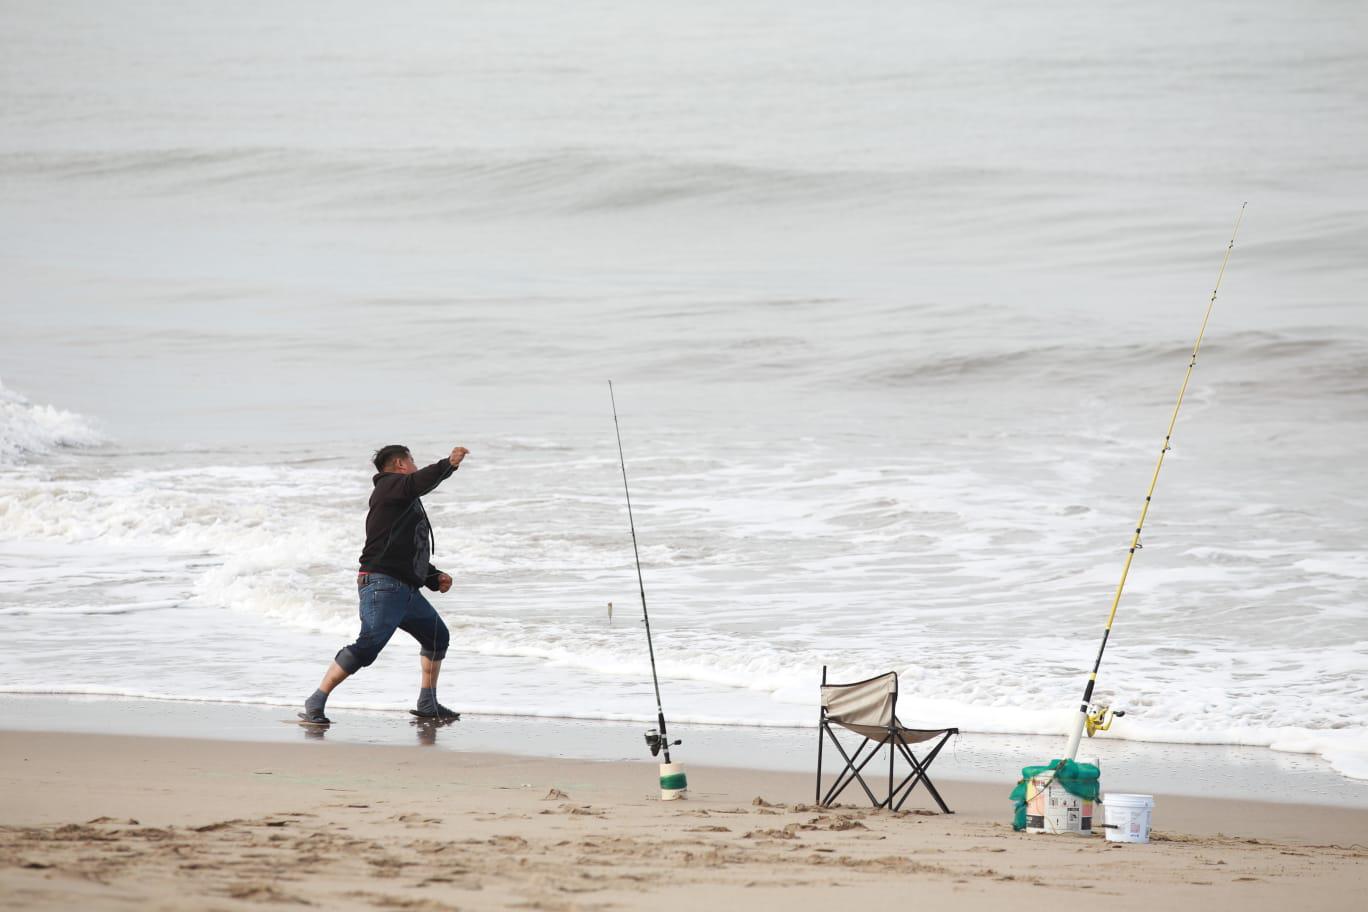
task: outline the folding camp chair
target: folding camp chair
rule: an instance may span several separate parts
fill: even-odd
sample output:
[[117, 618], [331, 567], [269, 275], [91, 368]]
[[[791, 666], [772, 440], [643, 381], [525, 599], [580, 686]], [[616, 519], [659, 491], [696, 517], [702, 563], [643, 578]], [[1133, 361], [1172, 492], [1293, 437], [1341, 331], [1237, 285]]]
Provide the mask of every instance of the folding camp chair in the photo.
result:
[[[926, 772], [951, 736], [958, 734], [958, 728], [928, 729], [908, 729], [899, 722], [896, 712], [898, 690], [897, 673], [891, 672], [852, 684], [827, 684], [825, 665], [822, 676], [816, 799], [820, 806], [829, 807], [851, 782], [858, 782], [874, 806], [898, 810], [918, 784], [923, 784], [944, 813], [952, 814]], [[880, 801], [860, 773], [886, 744], [889, 748], [887, 795]], [[846, 764], [824, 796], [822, 792], [822, 749], [825, 737], [830, 737]], [[848, 753], [831, 728], [838, 725], [864, 738], [853, 754]], [[895, 760], [901, 754], [911, 771], [895, 786]], [[912, 744], [926, 743], [937, 741], [920, 760], [911, 749]]]

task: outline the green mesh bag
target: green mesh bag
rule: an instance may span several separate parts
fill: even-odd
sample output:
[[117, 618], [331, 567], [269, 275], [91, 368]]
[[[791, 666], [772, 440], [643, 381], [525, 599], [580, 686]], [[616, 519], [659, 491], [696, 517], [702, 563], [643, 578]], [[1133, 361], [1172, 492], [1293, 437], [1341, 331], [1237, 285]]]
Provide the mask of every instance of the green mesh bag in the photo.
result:
[[1068, 760], [1055, 759], [1044, 765], [1025, 766], [1021, 772], [1022, 777], [1010, 797], [1016, 803], [1013, 828], [1018, 831], [1026, 829], [1027, 807], [1026, 795], [1028, 783], [1032, 778], [1055, 771], [1054, 781], [1071, 794], [1086, 800], [1096, 800], [1100, 791], [1100, 771], [1097, 766]]

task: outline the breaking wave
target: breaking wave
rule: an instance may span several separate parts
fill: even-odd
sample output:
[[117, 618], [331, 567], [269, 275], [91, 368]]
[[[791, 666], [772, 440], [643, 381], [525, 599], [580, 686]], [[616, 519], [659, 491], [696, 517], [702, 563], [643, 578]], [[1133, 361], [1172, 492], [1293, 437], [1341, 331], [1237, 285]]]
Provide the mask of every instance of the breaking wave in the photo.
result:
[[97, 446], [105, 442], [104, 436], [83, 416], [48, 405], [36, 404], [0, 382], [0, 465], [16, 465], [56, 450]]

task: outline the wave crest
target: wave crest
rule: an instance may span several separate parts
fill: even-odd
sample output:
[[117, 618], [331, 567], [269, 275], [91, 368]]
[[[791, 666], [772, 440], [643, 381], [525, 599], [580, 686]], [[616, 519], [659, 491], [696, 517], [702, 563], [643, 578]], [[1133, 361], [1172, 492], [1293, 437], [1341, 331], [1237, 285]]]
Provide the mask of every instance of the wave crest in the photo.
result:
[[8, 388], [0, 381], [0, 465], [19, 465], [34, 457], [62, 449], [98, 446], [106, 441], [104, 437], [84, 416], [48, 405], [35, 404], [22, 395]]
[[[682, 204], [765, 205], [900, 207], [929, 197], [953, 198], [956, 193], [1002, 193], [1021, 177], [1018, 170], [959, 166], [898, 170], [855, 165], [828, 168], [805, 168], [681, 155], [611, 152], [580, 146], [538, 151], [445, 147], [318, 149], [266, 146], [224, 148], [145, 148], [95, 152], [36, 151], [0, 153], [0, 173], [24, 179], [118, 186], [143, 194], [228, 193], [236, 199], [247, 189], [273, 200], [329, 212], [355, 209], [370, 218], [444, 217], [474, 212], [567, 214], [641, 210]], [[1062, 186], [1063, 176], [1036, 173], [1032, 179]]]

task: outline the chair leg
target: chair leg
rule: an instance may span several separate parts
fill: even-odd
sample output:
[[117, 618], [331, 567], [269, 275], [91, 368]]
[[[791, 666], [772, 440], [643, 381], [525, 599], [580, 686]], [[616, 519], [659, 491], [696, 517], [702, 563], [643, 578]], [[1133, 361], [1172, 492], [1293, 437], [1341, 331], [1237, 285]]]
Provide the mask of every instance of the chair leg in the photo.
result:
[[926, 771], [931, 761], [939, 750], [940, 744], [928, 754], [924, 760], [918, 760], [910, 745], [905, 740], [899, 739], [898, 748], [912, 769], [909, 773], [899, 784], [898, 789], [899, 793], [906, 789], [910, 792], [926, 775]]
[[[821, 783], [823, 752], [823, 730], [827, 727], [826, 718], [826, 707], [823, 703], [819, 708], [818, 759], [818, 765], [815, 789], [815, 803], [821, 806]], [[822, 670], [821, 684], [825, 687], [827, 676], [827, 666], [823, 665]]]
[[818, 804], [823, 807], [829, 807], [838, 795], [853, 781], [858, 781], [873, 806], [878, 807], [880, 803], [868, 786], [860, 774], [863, 769], [877, 754], [877, 748], [869, 753], [863, 760], [856, 764], [870, 740], [866, 737], [853, 756], [849, 755], [829, 727], [825, 728], [833, 743], [846, 762], [846, 766], [838, 776], [836, 781], [823, 799]]
[[825, 717], [825, 712], [823, 711], [819, 714], [818, 751], [818, 763], [815, 790], [815, 803], [820, 805], [821, 801], [821, 784], [823, 753], [823, 730], [826, 726]]
[[954, 812], [950, 810], [933, 783], [929, 777], [924, 777], [922, 782], [944, 814], [953, 814]]
[[899, 809], [919, 784], [923, 783], [943, 813], [953, 814], [936, 788], [928, 773], [929, 767], [951, 736], [948, 732], [927, 755], [922, 761], [918, 761], [908, 745], [904, 742], [899, 746], [915, 771], [898, 787], [901, 792], [906, 785], [906, 790], [898, 803]]
[[918, 761], [910, 747], [901, 736], [897, 736], [897, 746], [914, 770], [899, 785], [897, 789], [902, 795], [892, 810], [898, 810], [920, 783], [924, 785], [943, 813], [953, 814], [934, 785], [927, 772], [931, 764], [952, 735], [948, 731], [922, 761]]
[[885, 804], [891, 811], [894, 797], [893, 783], [894, 779], [894, 765], [897, 752], [895, 748], [894, 742], [897, 737], [896, 732], [890, 730], [890, 736], [888, 740], [889, 756], [888, 779], [888, 790]]
[[[857, 748], [852, 756], [846, 757], [847, 761], [846, 765], [838, 775], [835, 781], [820, 803], [824, 807], [829, 806], [844, 790], [848, 785], [858, 777], [858, 771], [868, 762], [868, 758], [856, 765], [862, 756], [867, 740]], [[832, 734], [833, 740], [845, 758], [845, 753], [842, 747]], [[861, 783], [867, 793], [870, 792], [861, 779]]]
[[898, 810], [914, 788], [920, 778], [924, 773], [924, 767], [916, 761], [915, 757], [904, 743], [898, 743], [898, 750], [908, 762], [911, 770], [908, 774], [897, 786], [895, 791], [902, 795], [893, 810]]

